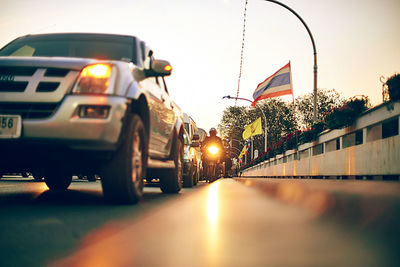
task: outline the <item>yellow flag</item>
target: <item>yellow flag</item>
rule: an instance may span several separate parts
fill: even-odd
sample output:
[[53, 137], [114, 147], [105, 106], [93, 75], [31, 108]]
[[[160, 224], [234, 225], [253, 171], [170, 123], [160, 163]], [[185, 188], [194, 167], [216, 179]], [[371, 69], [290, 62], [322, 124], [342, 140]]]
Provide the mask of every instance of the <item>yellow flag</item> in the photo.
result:
[[239, 156], [237, 157], [240, 158], [245, 154], [246, 150], [246, 146], [245, 144]]
[[261, 117], [260, 117], [252, 123], [246, 127], [242, 135], [244, 140], [246, 140], [252, 136], [257, 135], [263, 134], [262, 133], [262, 126]]

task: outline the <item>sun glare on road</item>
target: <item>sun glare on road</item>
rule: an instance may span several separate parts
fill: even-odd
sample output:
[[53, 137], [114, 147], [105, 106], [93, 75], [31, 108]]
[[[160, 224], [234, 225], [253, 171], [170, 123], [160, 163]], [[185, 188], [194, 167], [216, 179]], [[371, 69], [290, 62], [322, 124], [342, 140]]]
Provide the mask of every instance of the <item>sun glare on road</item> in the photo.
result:
[[207, 212], [209, 223], [211, 228], [215, 228], [217, 223], [218, 217], [218, 183], [212, 183], [209, 190], [208, 197], [207, 208]]
[[207, 242], [206, 248], [208, 261], [209, 265], [215, 265], [218, 260], [219, 255], [220, 251], [219, 244], [220, 234], [218, 226], [219, 212], [219, 200], [218, 193], [219, 183], [215, 182], [210, 185], [208, 193], [207, 204], [207, 216], [208, 220], [207, 235]]

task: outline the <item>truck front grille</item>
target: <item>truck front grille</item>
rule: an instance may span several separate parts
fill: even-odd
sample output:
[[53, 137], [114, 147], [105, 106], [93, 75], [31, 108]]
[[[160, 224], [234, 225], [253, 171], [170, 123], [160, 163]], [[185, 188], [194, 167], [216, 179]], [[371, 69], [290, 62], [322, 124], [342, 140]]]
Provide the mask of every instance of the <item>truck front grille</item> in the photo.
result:
[[[33, 67], [13, 66], [9, 66], [5, 67], [0, 67], [0, 75], [13, 76], [33, 76], [37, 69], [41, 68], [39, 67]], [[45, 77], [64, 77], [68, 74], [70, 70], [69, 69], [57, 68], [46, 68]]]
[[22, 119], [43, 119], [48, 118], [53, 115], [56, 111], [59, 104], [57, 103], [0, 103], [0, 114], [15, 115], [21, 115]]
[[53, 68], [47, 68], [45, 75], [45, 77], [64, 77], [68, 74], [70, 70], [69, 69]]
[[52, 102], [59, 102], [61, 98], [71, 86], [77, 76], [78, 72], [70, 69], [54, 67], [14, 66], [0, 66], [0, 101], [5, 99], [12, 100], [9, 102], [27, 102], [34, 101], [47, 103]]
[[15, 82], [13, 81], [0, 81], [0, 92], [24, 92], [28, 84], [28, 82], [24, 81]]
[[15, 66], [10, 67], [9, 66], [5, 67], [0, 67], [0, 75], [20, 76], [31, 76], [34, 74], [38, 67], [29, 67]]
[[36, 92], [53, 92], [57, 89], [60, 84], [59, 82], [40, 82], [36, 90]]

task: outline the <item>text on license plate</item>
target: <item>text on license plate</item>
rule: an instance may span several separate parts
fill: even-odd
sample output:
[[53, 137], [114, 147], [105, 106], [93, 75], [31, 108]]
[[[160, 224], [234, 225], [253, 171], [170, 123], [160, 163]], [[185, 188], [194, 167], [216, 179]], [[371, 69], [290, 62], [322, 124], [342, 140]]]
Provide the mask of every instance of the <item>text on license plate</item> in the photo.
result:
[[21, 119], [20, 115], [0, 115], [0, 138], [19, 138], [21, 134]]

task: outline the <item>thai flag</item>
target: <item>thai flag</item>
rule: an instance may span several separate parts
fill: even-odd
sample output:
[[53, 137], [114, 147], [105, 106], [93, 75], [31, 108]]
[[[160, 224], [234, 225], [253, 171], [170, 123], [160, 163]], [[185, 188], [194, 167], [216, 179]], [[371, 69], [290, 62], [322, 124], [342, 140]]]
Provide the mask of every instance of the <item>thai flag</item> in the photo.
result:
[[250, 140], [248, 140], [246, 144], [246, 148], [245, 155], [247, 155], [251, 146]]
[[293, 94], [292, 89], [290, 62], [280, 69], [261, 83], [257, 87], [253, 94], [253, 100], [252, 106], [254, 106], [256, 102], [260, 100], [284, 95]]

